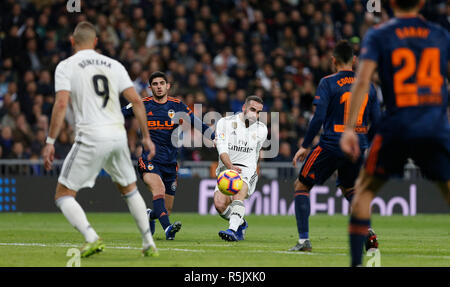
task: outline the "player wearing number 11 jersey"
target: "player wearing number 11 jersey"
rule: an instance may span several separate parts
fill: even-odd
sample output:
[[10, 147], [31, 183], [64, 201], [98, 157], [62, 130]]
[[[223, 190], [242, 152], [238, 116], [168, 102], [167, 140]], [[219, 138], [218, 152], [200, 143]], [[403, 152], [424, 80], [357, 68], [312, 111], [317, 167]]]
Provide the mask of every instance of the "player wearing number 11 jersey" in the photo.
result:
[[348, 121], [341, 139], [342, 150], [354, 159], [359, 157], [358, 139], [353, 130], [357, 119], [357, 114], [362, 102], [363, 96], [368, 87], [368, 82], [377, 67], [382, 85], [383, 95], [387, 110], [377, 129], [365, 166], [357, 181], [349, 228], [352, 262], [353, 266], [362, 265], [362, 246], [367, 234], [367, 227], [370, 223], [370, 204], [376, 193], [390, 176], [403, 175], [403, 167], [407, 158], [412, 158], [425, 177], [438, 183], [448, 202], [450, 203], [450, 130], [447, 115], [448, 98], [447, 83], [450, 54], [450, 37], [448, 31], [421, 18], [419, 12], [424, 4], [425, 0], [390, 0], [396, 17], [386, 23], [368, 31], [363, 41], [360, 64], [356, 81], [352, 89], [352, 99]]
[[[311, 251], [312, 247], [309, 238], [309, 223], [310, 207], [309, 192], [314, 185], [324, 183], [337, 169], [338, 173], [337, 183], [347, 200], [351, 201], [353, 194], [353, 187], [363, 161], [362, 155], [355, 164], [348, 160], [341, 151], [339, 145], [339, 140], [344, 128], [344, 123], [348, 116], [351, 93], [350, 89], [356, 77], [352, 69], [355, 59], [352, 48], [347, 41], [341, 41], [336, 45], [333, 55], [333, 61], [338, 72], [322, 79], [319, 84], [314, 101], [316, 109], [301, 147], [292, 161], [295, 167], [298, 160], [304, 161], [298, 178], [295, 183], [295, 211], [299, 236], [299, 242], [289, 251]], [[369, 125], [377, 122], [380, 116], [380, 110], [375, 89], [372, 85], [369, 93], [364, 96], [364, 104], [358, 113], [358, 122], [355, 130], [360, 138], [360, 148], [364, 151], [368, 146], [368, 134]], [[319, 143], [311, 151], [310, 147], [314, 138], [323, 125], [323, 131]]]

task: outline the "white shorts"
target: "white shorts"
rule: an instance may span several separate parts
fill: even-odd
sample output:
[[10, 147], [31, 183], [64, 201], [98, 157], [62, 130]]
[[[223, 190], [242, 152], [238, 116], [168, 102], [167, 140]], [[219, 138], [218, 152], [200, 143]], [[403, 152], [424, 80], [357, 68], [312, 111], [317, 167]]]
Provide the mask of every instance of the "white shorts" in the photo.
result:
[[100, 141], [93, 145], [89, 145], [78, 141], [74, 143], [69, 153], [64, 161], [58, 181], [60, 183], [70, 189], [75, 191], [87, 187], [92, 188], [99, 173], [103, 169], [109, 174], [114, 182], [122, 186], [127, 186], [132, 183], [136, 182], [136, 175], [131, 160], [127, 140], [121, 139], [106, 141]]
[[[256, 171], [257, 170], [247, 168], [242, 166], [237, 166], [242, 169], [240, 175], [243, 181], [247, 184], [248, 188], [248, 193], [246, 198], [248, 198], [254, 193], [258, 179], [258, 175]], [[216, 170], [216, 177], [223, 171], [227, 169], [224, 166], [220, 168], [218, 167]], [[219, 191], [219, 190], [216, 184], [215, 191]]]

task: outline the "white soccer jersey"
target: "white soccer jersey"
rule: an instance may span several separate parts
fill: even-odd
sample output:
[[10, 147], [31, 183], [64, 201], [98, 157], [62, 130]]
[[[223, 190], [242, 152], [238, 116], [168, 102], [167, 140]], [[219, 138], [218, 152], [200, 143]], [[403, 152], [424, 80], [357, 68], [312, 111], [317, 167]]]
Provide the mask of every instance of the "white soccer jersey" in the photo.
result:
[[93, 50], [89, 49], [87, 50], [82, 50], [58, 64], [55, 73], [55, 92], [63, 90], [69, 91], [73, 110], [75, 115], [76, 133], [76, 140], [88, 143], [93, 143], [111, 138], [126, 137], [126, 132], [124, 126], [124, 120], [121, 110], [119, 98], [121, 92], [130, 87], [134, 86], [126, 70], [120, 62], [100, 54]]
[[226, 117], [219, 120], [216, 127], [216, 145], [219, 155], [219, 161], [218, 170], [223, 170], [224, 165], [220, 159], [220, 154], [224, 153], [228, 153], [230, 159], [233, 164], [247, 167], [251, 171], [256, 171], [259, 154], [263, 144], [267, 137], [268, 130], [265, 124], [259, 121], [256, 122], [247, 128], [245, 124], [238, 114], [232, 116]]

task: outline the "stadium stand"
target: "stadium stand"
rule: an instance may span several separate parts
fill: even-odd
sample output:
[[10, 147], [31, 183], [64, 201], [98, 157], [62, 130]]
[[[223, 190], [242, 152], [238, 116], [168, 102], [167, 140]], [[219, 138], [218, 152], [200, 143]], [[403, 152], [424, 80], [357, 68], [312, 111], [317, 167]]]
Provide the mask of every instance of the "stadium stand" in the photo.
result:
[[[389, 11], [374, 14], [365, 12], [365, 1], [337, 0], [326, 1], [298, 0], [261, 1], [255, 0], [193, 0], [183, 1], [171, 0], [161, 1], [115, 0], [81, 1], [81, 13], [66, 13], [66, 1], [21, 1], [9, 0], [0, 2], [0, 159], [40, 159], [54, 99], [53, 77], [57, 63], [72, 54], [68, 36], [79, 21], [87, 20], [97, 25], [99, 41], [97, 48], [104, 54], [124, 63], [141, 97], [151, 96], [146, 79], [153, 71], [160, 70], [166, 72], [173, 85], [171, 95], [181, 99], [192, 108], [194, 103], [203, 105], [202, 114], [209, 111], [234, 112], [242, 103], [245, 95], [256, 94], [264, 99], [266, 112], [280, 112], [280, 154], [272, 161], [289, 162], [302, 140], [313, 111], [312, 102], [318, 82], [324, 75], [331, 74], [330, 58], [335, 42], [347, 38], [358, 52], [360, 40], [369, 27], [388, 19]], [[450, 1], [428, 1], [423, 13], [425, 17], [449, 29]], [[57, 159], [64, 159], [73, 141], [73, 123], [69, 116], [55, 146]], [[217, 157], [216, 150], [183, 148], [179, 155], [181, 161], [215, 161]], [[136, 128], [129, 129], [129, 143], [133, 158], [139, 157], [141, 151]], [[136, 121], [128, 121], [126, 126], [137, 127]], [[201, 135], [193, 131], [194, 136]]]

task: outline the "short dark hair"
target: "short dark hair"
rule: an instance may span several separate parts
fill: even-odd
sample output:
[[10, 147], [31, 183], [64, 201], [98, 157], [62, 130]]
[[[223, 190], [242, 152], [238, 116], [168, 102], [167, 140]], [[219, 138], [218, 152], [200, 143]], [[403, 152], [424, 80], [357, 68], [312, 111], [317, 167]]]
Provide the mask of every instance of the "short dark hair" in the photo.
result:
[[154, 79], [159, 77], [163, 78], [166, 82], [168, 82], [167, 77], [164, 73], [160, 71], [156, 71], [151, 74], [149, 78], [149, 82], [148, 82], [151, 87], [151, 84], [153, 80]]
[[417, 7], [420, 2], [420, 0], [395, 0], [395, 2], [399, 9], [403, 10], [404, 11], [409, 11]]
[[353, 58], [354, 54], [353, 49], [350, 43], [346, 40], [340, 40], [334, 48], [333, 55], [338, 63], [343, 64], [349, 63]]
[[259, 97], [255, 95], [250, 95], [252, 96], [248, 96], [245, 101], [245, 104], [247, 104], [251, 101], [254, 101], [263, 105], [264, 104], [262, 99]]
[[89, 22], [85, 21], [83, 21], [78, 23], [74, 30], [73, 35], [73, 36], [75, 43], [80, 44], [87, 43], [94, 40], [96, 36], [96, 30], [94, 26], [94, 25]]

